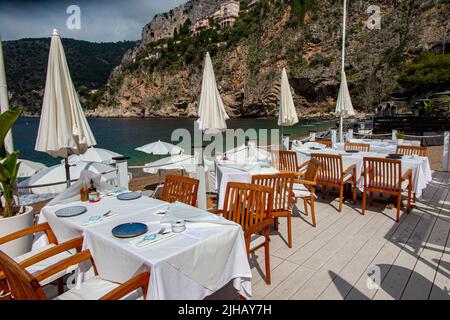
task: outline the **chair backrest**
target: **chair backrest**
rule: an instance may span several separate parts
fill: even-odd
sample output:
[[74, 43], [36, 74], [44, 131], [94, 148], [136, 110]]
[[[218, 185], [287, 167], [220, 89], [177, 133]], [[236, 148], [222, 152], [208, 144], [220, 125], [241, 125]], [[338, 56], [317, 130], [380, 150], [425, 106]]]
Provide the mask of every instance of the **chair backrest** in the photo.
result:
[[346, 142], [344, 146], [345, 151], [355, 151], [366, 152], [370, 152], [370, 144], [356, 143], [354, 143]]
[[276, 166], [280, 171], [284, 171], [297, 172], [299, 167], [298, 162], [297, 152], [293, 151], [284, 150], [280, 150], [273, 153], [275, 159], [274, 164], [278, 166]]
[[396, 154], [397, 153], [398, 154], [411, 156], [414, 155], [424, 157], [428, 156], [427, 155], [427, 149], [426, 147], [414, 146], [397, 146]]
[[304, 181], [305, 180], [313, 182], [317, 182], [318, 176], [319, 171], [321, 167], [321, 162], [316, 159], [311, 159], [308, 164], [304, 177]]
[[402, 175], [402, 171], [401, 160], [393, 159], [378, 158], [364, 157], [364, 181], [365, 187], [382, 191], [400, 191], [402, 182], [401, 179]]
[[47, 297], [39, 283], [31, 274], [24, 269], [16, 262], [2, 251], [0, 251], [0, 266], [3, 271], [5, 275], [12, 295], [15, 300], [47, 300]]
[[273, 198], [273, 190], [268, 187], [250, 184], [232, 182], [228, 182], [223, 209], [223, 215], [226, 219], [240, 224], [244, 231], [256, 224], [266, 219], [271, 217]]
[[198, 179], [173, 175], [166, 175], [161, 200], [171, 203], [176, 202], [181, 202], [189, 205], [196, 206], [199, 183]]
[[292, 207], [292, 193], [295, 176], [293, 173], [277, 173], [279, 174], [263, 175], [256, 175], [252, 177], [252, 184], [257, 185], [265, 186], [270, 188], [274, 191], [273, 198], [273, 211], [290, 211]]
[[316, 140], [315, 142], [325, 145], [327, 148], [331, 148], [333, 147], [332, 145], [332, 141], [328, 140]]
[[329, 154], [315, 153], [311, 155], [311, 159], [316, 160], [322, 165], [318, 174], [318, 183], [331, 183], [335, 184], [339, 183], [342, 179], [343, 168], [342, 155]]

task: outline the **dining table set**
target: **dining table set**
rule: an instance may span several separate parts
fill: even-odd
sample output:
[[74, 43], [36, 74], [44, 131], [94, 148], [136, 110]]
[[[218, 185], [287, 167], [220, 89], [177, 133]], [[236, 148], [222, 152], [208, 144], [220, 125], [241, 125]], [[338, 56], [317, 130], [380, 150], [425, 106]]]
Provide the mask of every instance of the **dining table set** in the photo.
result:
[[[171, 203], [147, 197], [139, 193], [126, 191], [101, 193], [101, 200], [95, 203], [76, 201], [57, 203], [44, 207], [39, 216], [39, 224], [48, 223], [53, 231], [59, 244], [83, 236], [83, 250], [89, 249], [95, 263], [96, 270], [101, 278], [116, 283], [123, 283], [134, 276], [146, 271], [151, 271], [146, 299], [153, 300], [198, 300], [209, 296], [231, 282], [240, 295], [247, 298], [251, 297], [251, 273], [241, 226], [216, 215], [180, 202]], [[76, 283], [82, 283], [95, 275], [92, 265], [84, 266], [80, 264], [76, 273]], [[36, 238], [33, 244], [33, 251], [43, 248], [49, 243], [44, 233]]]

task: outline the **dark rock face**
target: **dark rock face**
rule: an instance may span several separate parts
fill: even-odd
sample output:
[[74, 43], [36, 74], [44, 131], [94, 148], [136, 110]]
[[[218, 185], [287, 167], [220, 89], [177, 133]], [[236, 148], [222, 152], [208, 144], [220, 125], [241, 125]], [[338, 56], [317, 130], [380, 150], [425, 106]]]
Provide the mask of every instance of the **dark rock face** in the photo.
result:
[[[331, 0], [316, 1], [316, 9], [306, 13], [304, 24], [294, 24], [292, 11], [288, 1], [264, 1], [261, 19], [256, 22], [258, 32], [243, 37], [232, 45], [225, 41], [212, 56], [218, 87], [230, 117], [275, 117], [278, 111], [281, 70], [286, 66], [298, 114], [304, 118], [331, 118], [334, 110], [339, 87], [340, 76], [342, 7]], [[433, 0], [387, 1], [378, 1], [381, 11], [381, 30], [371, 30], [366, 26], [370, 15], [366, 11], [373, 1], [360, 0], [349, 2], [347, 42], [346, 71], [354, 106], [361, 113], [373, 111], [377, 105], [390, 95], [402, 90], [397, 81], [402, 64], [412, 59], [425, 49], [442, 50], [443, 32], [439, 32], [449, 19], [450, 3], [437, 3]], [[152, 117], [164, 116], [175, 117], [196, 116], [198, 101], [201, 89], [202, 63], [184, 63], [175, 68], [150, 70], [139, 63], [139, 56], [154, 39], [172, 35], [173, 29], [189, 18], [192, 22], [201, 17], [211, 14], [221, 1], [192, 0], [166, 14], [159, 15], [144, 28], [142, 42], [124, 57], [124, 62], [114, 72], [109, 81], [111, 90], [105, 94], [99, 107], [89, 114], [100, 116], [132, 117], [142, 114], [141, 109], [146, 108], [145, 116]], [[128, 72], [124, 66], [131, 61], [137, 62], [137, 68]]]

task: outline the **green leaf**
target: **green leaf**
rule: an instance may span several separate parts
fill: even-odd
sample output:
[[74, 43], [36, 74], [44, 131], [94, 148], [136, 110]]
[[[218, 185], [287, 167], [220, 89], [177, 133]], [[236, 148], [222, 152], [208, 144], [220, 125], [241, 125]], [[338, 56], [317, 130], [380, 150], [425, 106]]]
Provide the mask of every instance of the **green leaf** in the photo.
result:
[[0, 149], [3, 145], [3, 143], [6, 136], [9, 131], [12, 127], [15, 122], [20, 115], [22, 111], [22, 109], [18, 107], [14, 107], [5, 112], [1, 114], [0, 115]]
[[11, 177], [9, 172], [6, 167], [3, 163], [0, 163], [0, 181], [3, 183], [7, 183], [10, 179]]

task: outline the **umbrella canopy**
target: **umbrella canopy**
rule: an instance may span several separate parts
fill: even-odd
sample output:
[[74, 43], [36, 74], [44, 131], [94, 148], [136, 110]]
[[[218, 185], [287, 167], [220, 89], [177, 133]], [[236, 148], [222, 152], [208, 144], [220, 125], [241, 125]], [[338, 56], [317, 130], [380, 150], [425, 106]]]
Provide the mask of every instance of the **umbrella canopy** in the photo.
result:
[[230, 119], [227, 114], [218, 90], [217, 87], [212, 62], [209, 53], [206, 54], [201, 93], [198, 113], [199, 117], [198, 122], [200, 130], [208, 134], [214, 134], [227, 129], [226, 120]]
[[284, 127], [285, 126], [292, 126], [298, 123], [299, 121], [297, 113], [295, 107], [288, 78], [287, 73], [285, 68], [283, 68], [282, 73], [280, 95], [280, 106], [278, 122], [278, 126]]
[[195, 164], [195, 160], [194, 156], [186, 155], [177, 155], [166, 158], [150, 163], [146, 164], [146, 168], [143, 169], [144, 172], [152, 174], [156, 174], [161, 170], [187, 170], [188, 172], [192, 172], [192, 168]]
[[348, 88], [346, 76], [345, 72], [343, 72], [341, 82], [339, 93], [336, 106], [336, 110], [335, 112], [338, 116], [345, 117], [350, 117], [355, 115], [355, 113]]
[[[9, 108], [8, 91], [7, 86], [5, 69], [3, 53], [1, 37], [0, 39], [0, 113], [6, 112]], [[14, 150], [13, 140], [11, 131], [7, 133], [4, 142], [4, 146], [7, 153], [11, 154]]]
[[[63, 192], [66, 188], [66, 184], [63, 183], [66, 181], [65, 169], [65, 165], [59, 164], [42, 170], [28, 179], [25, 180], [18, 184], [19, 188], [23, 187], [53, 184], [60, 183], [57, 185], [47, 186], [30, 189], [25, 189], [34, 194], [47, 194], [51, 193], [53, 194]], [[115, 168], [109, 165], [95, 162], [79, 162], [74, 165], [70, 166], [70, 175], [74, 181], [75, 180], [79, 179], [82, 171], [87, 170], [97, 174], [102, 174], [106, 181], [116, 177], [116, 172]]]
[[46, 153], [54, 157], [61, 157], [66, 158], [72, 154], [80, 155], [86, 152], [89, 147], [95, 145], [96, 141], [92, 133], [82, 109], [77, 93], [71, 79], [63, 47], [57, 30], [54, 30], [52, 35], [50, 49], [45, 90], [40, 123], [35, 148], [35, 150]]
[[91, 162], [98, 162], [103, 163], [110, 164], [114, 162], [113, 158], [123, 156], [120, 154], [106, 149], [91, 147], [84, 154], [80, 155], [71, 155], [69, 158], [69, 163], [72, 164], [80, 161]]
[[134, 149], [148, 154], [159, 155], [169, 155], [167, 154], [174, 155], [179, 154], [184, 152], [185, 151], [181, 148], [175, 145], [169, 143], [163, 142], [159, 140], [159, 141], [145, 145], [141, 147]]
[[[47, 168], [47, 166], [41, 163], [31, 161], [22, 159], [18, 159], [17, 162], [21, 164], [20, 165], [17, 177], [20, 178], [26, 178], [31, 176], [35, 174], [41, 170]], [[4, 159], [0, 161], [1, 162], [5, 161], [4, 160]]]

